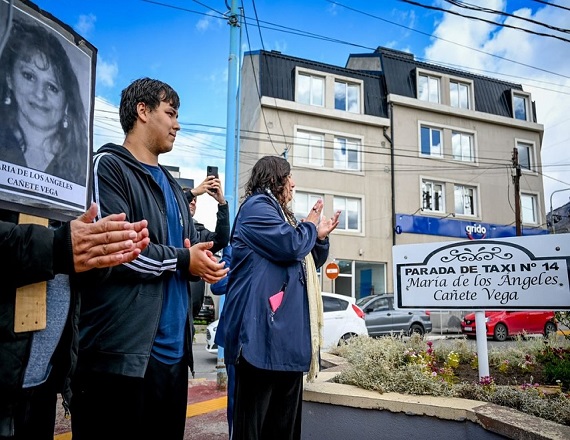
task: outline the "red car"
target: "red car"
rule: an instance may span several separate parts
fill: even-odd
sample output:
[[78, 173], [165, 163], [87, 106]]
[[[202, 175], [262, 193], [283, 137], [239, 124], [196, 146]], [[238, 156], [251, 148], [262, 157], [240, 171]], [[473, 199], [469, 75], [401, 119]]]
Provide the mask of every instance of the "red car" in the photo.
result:
[[[553, 311], [485, 311], [486, 331], [487, 336], [499, 341], [504, 341], [508, 338], [519, 334], [535, 334], [539, 333], [545, 336], [558, 330]], [[475, 313], [468, 313], [461, 322], [462, 333], [470, 337], [476, 337], [475, 318]]]

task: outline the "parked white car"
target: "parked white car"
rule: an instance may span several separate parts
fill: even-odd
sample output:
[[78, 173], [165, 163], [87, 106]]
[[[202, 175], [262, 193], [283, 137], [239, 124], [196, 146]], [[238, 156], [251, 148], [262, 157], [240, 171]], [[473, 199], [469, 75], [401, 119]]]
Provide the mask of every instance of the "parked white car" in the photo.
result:
[[[360, 335], [368, 335], [363, 312], [355, 303], [355, 299], [344, 295], [322, 292], [324, 321], [323, 332], [323, 345], [322, 350], [327, 351], [352, 337]], [[218, 319], [209, 325], [206, 330], [206, 350], [211, 353], [217, 355], [218, 348], [214, 341], [218, 323]]]

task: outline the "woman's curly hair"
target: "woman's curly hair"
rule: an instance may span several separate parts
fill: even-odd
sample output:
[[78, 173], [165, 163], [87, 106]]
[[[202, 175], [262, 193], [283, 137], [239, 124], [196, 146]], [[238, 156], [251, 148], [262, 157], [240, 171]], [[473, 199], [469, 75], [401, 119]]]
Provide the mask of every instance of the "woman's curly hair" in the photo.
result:
[[277, 156], [265, 156], [257, 161], [253, 168], [249, 179], [245, 188], [245, 198], [246, 198], [258, 192], [269, 190], [275, 196], [288, 220], [295, 223], [295, 218], [293, 212], [288, 208], [285, 196], [285, 186], [291, 171], [291, 166], [284, 158]]

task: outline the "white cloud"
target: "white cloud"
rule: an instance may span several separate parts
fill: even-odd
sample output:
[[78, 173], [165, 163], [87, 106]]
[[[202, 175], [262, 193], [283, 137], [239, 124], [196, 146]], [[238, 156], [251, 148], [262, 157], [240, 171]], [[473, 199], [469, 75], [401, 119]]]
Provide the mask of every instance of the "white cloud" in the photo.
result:
[[116, 62], [107, 62], [98, 54], [96, 70], [97, 68], [97, 79], [98, 83], [107, 87], [113, 87], [115, 84], [115, 80], [118, 74], [118, 66]]
[[86, 38], [90, 35], [92, 30], [94, 29], [96, 20], [97, 20], [95, 15], [91, 14], [85, 15], [80, 15], [77, 23], [75, 24], [74, 29], [82, 36]]
[[204, 17], [199, 20], [196, 25], [196, 29], [201, 32], [204, 32], [214, 26], [218, 29], [224, 21], [224, 20], [218, 18], [214, 18], [214, 14], [217, 17], [218, 14], [210, 10]]
[[[438, 37], [448, 41], [436, 40], [425, 51], [425, 57], [430, 60], [453, 64], [462, 69], [484, 69], [476, 72], [522, 85], [524, 90], [531, 93], [536, 104], [537, 120], [545, 129], [541, 156], [543, 165], [545, 209], [549, 211], [551, 194], [556, 190], [570, 187], [570, 148], [566, 148], [570, 140], [566, 128], [570, 113], [570, 79], [562, 74], [570, 71], [570, 47], [569, 43], [554, 39], [504, 27], [495, 26], [445, 13], [434, 33]], [[534, 15], [526, 8], [511, 13], [562, 28], [567, 27], [567, 16], [551, 6], [545, 6], [538, 9]], [[505, 23], [550, 34], [556, 32], [513, 18], [506, 18]], [[505, 11], [505, 1], [489, 0], [484, 2], [477, 2], [488, 8]], [[567, 203], [570, 192], [562, 192], [553, 196], [553, 208]], [[466, 47], [477, 48], [477, 52]], [[484, 53], [490, 53], [497, 56], [489, 56]]]
[[277, 41], [273, 42], [274, 50], [278, 51], [282, 53], [286, 53], [287, 51], [287, 45], [286, 41], [282, 40]]

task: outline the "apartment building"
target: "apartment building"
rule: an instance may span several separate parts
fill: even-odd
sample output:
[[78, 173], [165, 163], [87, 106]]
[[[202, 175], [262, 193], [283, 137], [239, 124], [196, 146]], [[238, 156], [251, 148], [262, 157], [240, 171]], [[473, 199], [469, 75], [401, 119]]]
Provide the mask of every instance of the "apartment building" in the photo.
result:
[[369, 294], [393, 291], [391, 246], [398, 244], [516, 236], [515, 200], [520, 197], [522, 235], [546, 233], [540, 155], [543, 126], [538, 124], [531, 96], [519, 85], [417, 61], [412, 54], [379, 47], [374, 53], [350, 54], [345, 68], [284, 55], [278, 52], [259, 51], [247, 53], [242, 64], [240, 126], [240, 189], [255, 161], [264, 155], [282, 155], [290, 161], [297, 186], [293, 209], [298, 218], [305, 216], [316, 199], [324, 198], [326, 215], [342, 209], [341, 223], [332, 235], [330, 258], [340, 266], [340, 274], [334, 281], [321, 274], [322, 289], [360, 298]]

